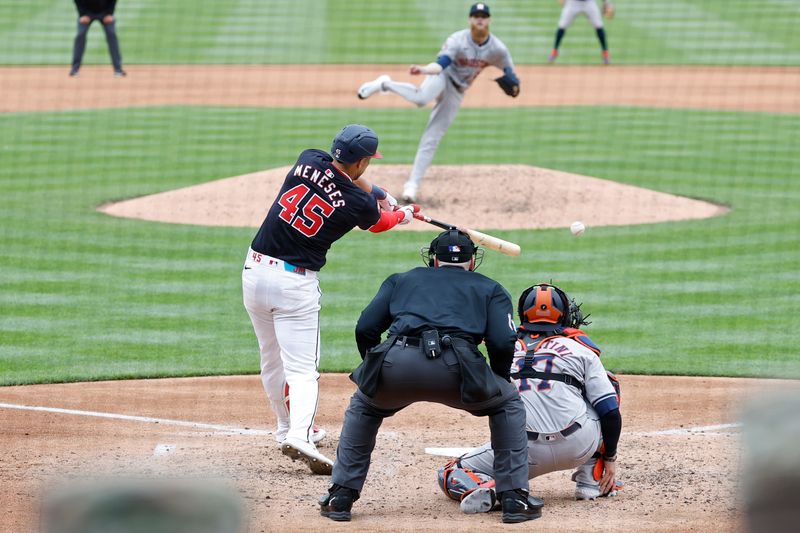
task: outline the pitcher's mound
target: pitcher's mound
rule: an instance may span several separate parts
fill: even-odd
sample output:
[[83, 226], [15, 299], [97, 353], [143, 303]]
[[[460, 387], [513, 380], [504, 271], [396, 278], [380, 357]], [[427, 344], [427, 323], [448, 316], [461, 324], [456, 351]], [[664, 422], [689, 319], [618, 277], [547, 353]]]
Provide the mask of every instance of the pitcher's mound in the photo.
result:
[[[607, 180], [525, 165], [442, 165], [431, 167], [422, 184], [417, 199], [425, 214], [434, 218], [479, 229], [532, 229], [566, 227], [577, 219], [589, 226], [638, 224], [713, 217], [727, 212], [727, 208], [707, 202], [654, 191]], [[259, 227], [291, 167], [281, 167], [101, 206], [100, 211], [114, 216], [172, 223], [224, 226]], [[371, 166], [364, 176], [399, 197], [411, 168], [407, 165], [376, 165]], [[432, 227], [421, 222], [399, 227], [403, 230], [430, 231]]]

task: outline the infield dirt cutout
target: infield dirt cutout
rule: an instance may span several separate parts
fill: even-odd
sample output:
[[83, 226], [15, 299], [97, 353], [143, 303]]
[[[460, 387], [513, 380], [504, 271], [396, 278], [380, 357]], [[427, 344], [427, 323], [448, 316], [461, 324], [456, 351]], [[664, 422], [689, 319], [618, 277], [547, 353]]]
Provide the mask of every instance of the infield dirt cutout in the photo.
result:
[[[484, 531], [501, 525], [498, 513], [465, 515], [437, 489], [435, 470], [447, 459], [426, 454], [425, 447], [467, 447], [481, 444], [489, 439], [488, 420], [436, 404], [418, 403], [383, 422], [367, 482], [350, 524], [338, 524], [319, 516], [317, 498], [325, 493], [331, 477], [313, 475], [305, 465], [282, 456], [270, 433], [275, 423], [258, 376], [243, 376], [80, 383], [0, 388], [0, 464], [3, 486], [0, 497], [3, 531], [35, 531], [39, 494], [51, 481], [65, 478], [130, 474], [156, 477], [229, 480], [244, 499], [252, 531]], [[740, 475], [741, 461], [739, 420], [743, 399], [798, 384], [773, 380], [673, 377], [621, 376], [623, 432], [619, 448], [619, 476], [626, 484], [619, 496], [590, 502], [574, 502], [570, 472], [555, 472], [531, 481], [532, 492], [546, 500], [543, 516], [531, 525], [514, 527], [547, 531], [733, 531], [741, 529]], [[345, 374], [323, 374], [317, 421], [329, 433], [318, 449], [333, 458], [345, 408], [355, 388]], [[142, 419], [119, 419], [109, 415], [125, 415]]]
[[[588, 227], [650, 223], [711, 217], [728, 212], [727, 208], [706, 202], [595, 178], [523, 165], [441, 165], [431, 167], [424, 180], [417, 199], [427, 216], [476, 228], [507, 229], [535, 229], [567, 227], [575, 220], [582, 220]], [[100, 210], [110, 215], [164, 222], [224, 226], [260, 226], [290, 167], [281, 167], [101, 206]], [[364, 176], [399, 195], [410, 170], [409, 165], [372, 164]], [[415, 222], [398, 228], [402, 230], [430, 231], [432, 227], [423, 223]]]

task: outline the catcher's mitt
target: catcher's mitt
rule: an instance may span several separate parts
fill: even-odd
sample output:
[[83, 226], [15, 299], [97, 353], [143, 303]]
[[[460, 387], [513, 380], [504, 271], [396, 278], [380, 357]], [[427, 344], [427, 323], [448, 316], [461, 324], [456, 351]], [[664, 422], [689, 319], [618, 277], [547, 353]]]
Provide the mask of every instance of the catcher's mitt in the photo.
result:
[[603, 5], [603, 16], [608, 19], [610, 19], [614, 17], [616, 11], [614, 5], [608, 0], [604, 0]]
[[518, 97], [520, 90], [520, 82], [516, 75], [512, 72], [508, 72], [502, 76], [494, 79], [503, 91], [508, 95], [512, 97]]

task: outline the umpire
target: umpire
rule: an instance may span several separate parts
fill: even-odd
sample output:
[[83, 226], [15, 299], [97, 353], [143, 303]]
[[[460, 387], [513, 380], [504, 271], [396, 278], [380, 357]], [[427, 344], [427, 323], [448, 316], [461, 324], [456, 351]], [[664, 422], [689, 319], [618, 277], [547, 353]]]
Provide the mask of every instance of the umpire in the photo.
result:
[[[363, 362], [350, 377], [358, 385], [345, 414], [329, 493], [320, 499], [321, 515], [336, 521], [350, 521], [352, 503], [358, 499], [366, 478], [378, 431], [383, 419], [418, 401], [435, 402], [489, 418], [496, 476], [496, 490], [502, 506], [502, 520], [508, 524], [540, 518], [543, 502], [528, 495], [528, 463], [524, 408], [515, 387], [508, 380], [515, 344], [515, 333], [510, 295], [499, 283], [473, 271], [483, 256], [465, 233], [452, 229], [442, 233], [420, 252], [431, 268], [418, 267], [386, 278], [372, 302], [363, 310], [356, 327], [356, 339]], [[489, 365], [476, 347], [484, 339], [489, 356]], [[388, 329], [388, 339], [381, 344], [381, 334]]]
[[86, 38], [89, 27], [94, 20], [98, 20], [102, 23], [116, 77], [123, 77], [127, 75], [122, 66], [122, 60], [116, 30], [116, 19], [114, 15], [117, 0], [74, 0], [79, 16], [77, 28], [77, 33], [74, 43], [72, 64], [69, 76], [74, 77], [78, 76], [86, 44]]

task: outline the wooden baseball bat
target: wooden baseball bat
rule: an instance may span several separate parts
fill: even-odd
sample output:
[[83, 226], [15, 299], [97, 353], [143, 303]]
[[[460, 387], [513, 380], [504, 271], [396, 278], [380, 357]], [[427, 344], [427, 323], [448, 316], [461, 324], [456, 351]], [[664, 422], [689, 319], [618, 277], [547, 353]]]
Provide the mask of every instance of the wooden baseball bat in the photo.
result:
[[443, 229], [457, 229], [467, 234], [474, 243], [481, 245], [486, 248], [511, 256], [519, 256], [521, 252], [520, 246], [514, 243], [507, 241], [498, 238], [469, 228], [456, 226], [448, 223], [433, 219], [419, 212], [415, 212], [413, 216], [417, 219], [428, 223]]

